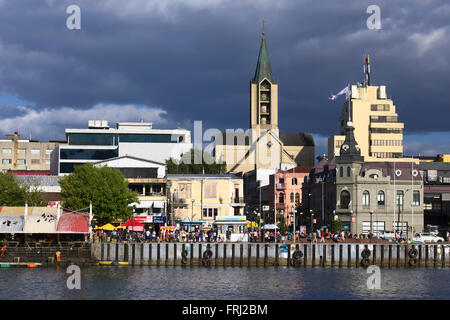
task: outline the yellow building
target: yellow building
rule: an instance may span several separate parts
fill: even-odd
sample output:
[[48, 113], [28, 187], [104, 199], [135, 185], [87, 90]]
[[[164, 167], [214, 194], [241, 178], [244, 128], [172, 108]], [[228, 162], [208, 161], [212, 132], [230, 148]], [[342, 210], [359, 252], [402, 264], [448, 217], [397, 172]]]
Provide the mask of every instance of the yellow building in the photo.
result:
[[231, 174], [169, 174], [167, 177], [167, 184], [169, 195], [169, 202], [174, 213], [174, 218], [176, 222], [187, 223], [193, 222], [204, 226], [212, 226], [212, 223], [224, 217], [230, 218], [234, 217], [238, 220], [244, 218], [243, 180], [241, 177]]
[[265, 33], [263, 35], [254, 77], [250, 81], [250, 121], [248, 130], [228, 130], [215, 137], [214, 155], [217, 162], [227, 162], [227, 172], [234, 173], [245, 173], [255, 170], [269, 170], [273, 174], [275, 170], [290, 168], [300, 165], [305, 166], [312, 166], [314, 162], [314, 141], [311, 134], [297, 133], [280, 133], [278, 127], [278, 81], [273, 77], [266, 44]]
[[406, 161], [410, 162], [412, 158], [403, 158], [403, 137], [404, 123], [398, 121], [398, 114], [395, 105], [392, 100], [387, 97], [386, 90], [386, 86], [376, 86], [370, 85], [370, 68], [368, 56], [365, 59], [366, 80], [365, 84], [352, 85], [347, 95], [347, 99], [343, 105], [342, 114], [339, 119], [340, 123], [340, 135], [331, 136], [328, 141], [328, 153], [330, 158], [334, 155], [339, 155], [339, 151], [345, 139], [344, 133], [347, 122], [352, 122], [355, 129], [354, 132], [355, 138], [361, 149], [361, 155], [368, 161], [394, 161], [399, 162]]

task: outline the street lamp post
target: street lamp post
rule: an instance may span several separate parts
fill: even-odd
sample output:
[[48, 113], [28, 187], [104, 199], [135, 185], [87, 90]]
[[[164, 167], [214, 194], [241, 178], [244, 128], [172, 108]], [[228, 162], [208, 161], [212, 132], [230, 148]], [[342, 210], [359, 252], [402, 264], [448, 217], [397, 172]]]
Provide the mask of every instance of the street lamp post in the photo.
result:
[[311, 225], [311, 229], [310, 231], [312, 234], [313, 230], [313, 220], [314, 214], [312, 209], [310, 209], [310, 215]]

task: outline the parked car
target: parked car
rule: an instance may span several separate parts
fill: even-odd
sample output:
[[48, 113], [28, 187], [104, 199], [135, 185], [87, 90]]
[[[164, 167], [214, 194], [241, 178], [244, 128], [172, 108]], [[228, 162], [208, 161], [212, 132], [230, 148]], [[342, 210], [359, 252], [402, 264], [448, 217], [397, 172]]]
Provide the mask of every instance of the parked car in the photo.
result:
[[392, 241], [395, 241], [395, 232], [389, 231], [382, 231], [384, 232], [380, 232], [380, 239]]
[[436, 234], [428, 233], [416, 233], [413, 239], [414, 242], [424, 243], [429, 242], [443, 242], [445, 241], [444, 238], [434, 235]]

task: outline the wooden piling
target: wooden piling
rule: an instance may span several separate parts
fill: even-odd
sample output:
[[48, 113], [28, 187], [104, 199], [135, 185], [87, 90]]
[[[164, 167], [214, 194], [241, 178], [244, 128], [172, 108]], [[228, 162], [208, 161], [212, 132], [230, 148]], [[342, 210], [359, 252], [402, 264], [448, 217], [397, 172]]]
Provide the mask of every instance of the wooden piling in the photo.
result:
[[315, 244], [313, 244], [312, 247], [312, 267], [316, 266], [315, 265]]
[[104, 251], [105, 245], [102, 241], [101, 246], [101, 259], [99, 260], [104, 261]]
[[438, 259], [437, 254], [438, 256], [437, 251], [438, 246], [436, 245], [434, 245], [434, 264], [433, 262], [435, 269], [437, 266], [437, 261]]
[[215, 246], [215, 258], [214, 256], [215, 266], [219, 265], [218, 264], [218, 258], [219, 246], [217, 243]]
[[152, 244], [150, 241], [149, 246], [149, 259], [148, 264], [151, 265], [152, 265]]
[[445, 246], [443, 245], [441, 245], [441, 267], [444, 268], [445, 268]]
[[177, 264], [177, 245], [178, 244], [174, 243], [174, 250], [173, 265], [176, 266]]
[[357, 269], [359, 266], [359, 259], [360, 261], [359, 252], [359, 244], [357, 244], [356, 247], [356, 254], [355, 265]]
[[110, 261], [111, 259], [111, 251], [110, 253], [111, 249], [111, 243], [108, 243], [107, 248], [107, 261]]
[[325, 267], [326, 265], [326, 247], [328, 246], [324, 245], [323, 246], [323, 254], [322, 263], [322, 267]]
[[119, 253], [119, 244], [117, 243], [115, 243], [115, 260], [118, 261], [120, 260]]
[[190, 245], [190, 266], [193, 266], [194, 249], [194, 245], [192, 242]]
[[380, 267], [383, 267], [384, 259], [384, 246], [382, 243], [381, 248], [381, 256]]
[[306, 267], [307, 261], [307, 251], [308, 245], [306, 244], [304, 244], [304, 267]]
[[275, 247], [275, 266], [279, 266], [280, 261], [279, 260], [279, 244], [277, 243]]
[[137, 244], [133, 243], [131, 249], [132, 247], [132, 259], [131, 263], [134, 267], [135, 261], [135, 255], [136, 245]]
[[268, 246], [269, 245], [265, 244], [264, 253], [264, 267], [268, 266], [267, 265], [268, 251]]
[[251, 247], [252, 247], [250, 243], [249, 242], [247, 251], [248, 259], [248, 266], [251, 266], [251, 255], [252, 257], [251, 253], [252, 253]]
[[259, 243], [257, 244], [256, 255], [256, 266], [259, 266], [259, 262], [260, 250]]
[[334, 251], [335, 246], [333, 245], [331, 245], [331, 267], [334, 267], [335, 259], [335, 249]]
[[429, 246], [427, 245], [425, 245], [425, 267], [428, 267], [429, 253]]
[[226, 243], [224, 243], [223, 250], [223, 266], [226, 266]]
[[288, 244], [287, 259], [287, 266], [290, 267], [291, 265], [291, 258], [290, 251], [290, 247]]
[[235, 253], [235, 245], [233, 242], [232, 247], [232, 253], [231, 266], [234, 267]]
[[400, 265], [400, 246], [398, 244], [396, 245], [397, 249], [396, 264], [397, 269]]
[[351, 246], [350, 244], [347, 246], [348, 250], [348, 254], [347, 267], [349, 267], [350, 269], [351, 265]]
[[243, 244], [240, 244], [240, 260], [239, 264], [241, 268], [243, 265], [243, 251], [244, 247], [243, 249]]
[[343, 259], [343, 245], [339, 245], [339, 267], [342, 267]]
[[160, 243], [158, 243], [157, 246], [157, 266], [160, 266]]
[[129, 246], [127, 242], [124, 246], [124, 261], [127, 262], [129, 261]]
[[373, 252], [372, 257], [373, 255], [372, 264], [375, 265], [376, 265], [376, 249], [377, 247], [374, 243], [373, 248]]

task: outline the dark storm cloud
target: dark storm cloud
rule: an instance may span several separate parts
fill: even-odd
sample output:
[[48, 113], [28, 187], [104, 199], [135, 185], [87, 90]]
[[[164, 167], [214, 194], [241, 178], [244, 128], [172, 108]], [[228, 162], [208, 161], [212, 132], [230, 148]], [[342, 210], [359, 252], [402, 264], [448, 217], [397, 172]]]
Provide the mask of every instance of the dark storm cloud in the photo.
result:
[[[183, 123], [187, 120], [204, 120], [203, 127], [232, 128], [248, 126], [249, 80], [254, 74], [260, 42], [261, 20], [266, 19], [267, 42], [273, 72], [279, 83], [279, 125], [282, 130], [319, 133], [324, 136], [337, 133], [342, 100], [328, 101], [329, 92], [335, 93], [346, 85], [362, 81], [362, 57], [366, 52], [371, 54], [373, 80], [375, 84], [385, 84], [397, 107], [407, 133], [426, 131], [448, 131], [450, 66], [447, 59], [450, 55], [449, 27], [450, 7], [445, 0], [354, 1], [178, 1], [137, 1], [0, 1], [0, 90], [3, 95], [13, 95], [34, 104], [34, 110], [63, 108], [88, 109], [100, 103], [158, 106], [167, 112], [164, 116], [174, 123]], [[66, 27], [66, 6], [77, 3], [81, 8], [81, 30], [69, 31]], [[381, 7], [382, 30], [368, 30], [366, 9], [371, 3]], [[12, 110], [0, 112], [1, 117], [19, 115]]]

